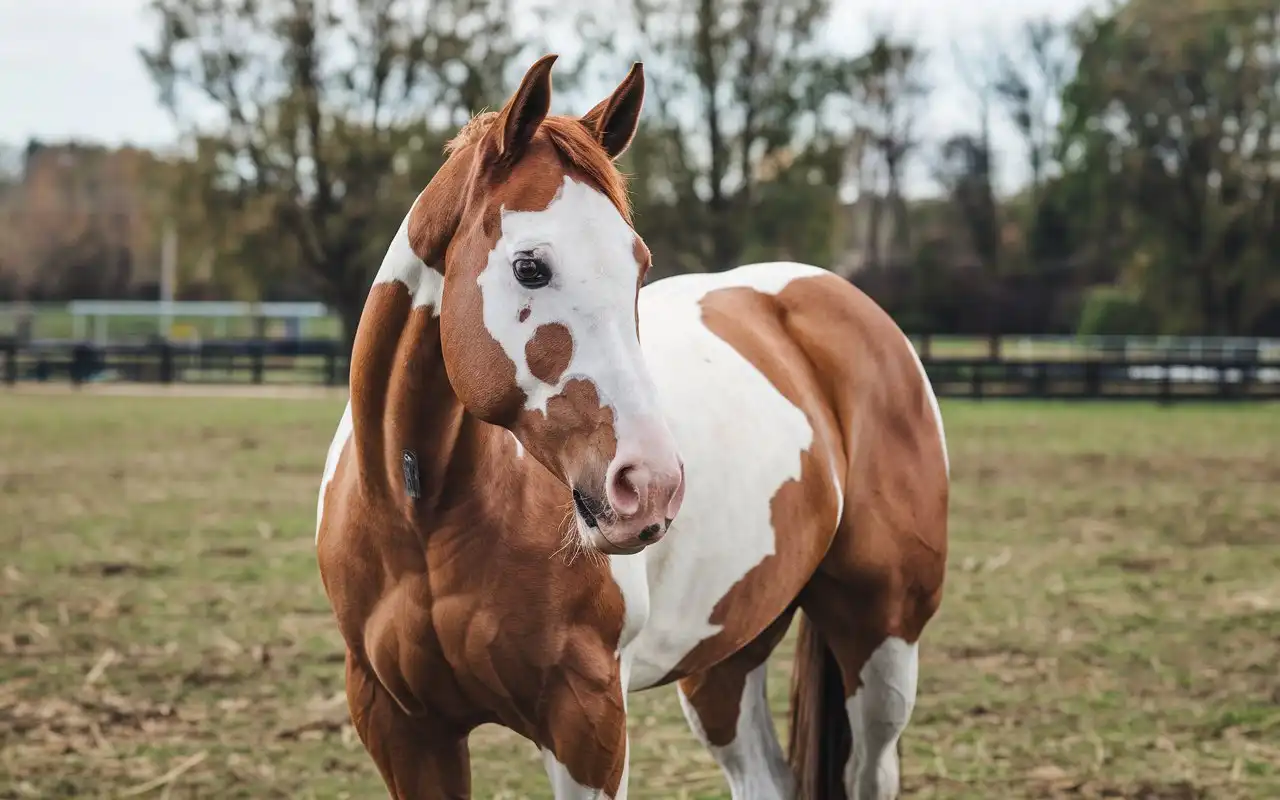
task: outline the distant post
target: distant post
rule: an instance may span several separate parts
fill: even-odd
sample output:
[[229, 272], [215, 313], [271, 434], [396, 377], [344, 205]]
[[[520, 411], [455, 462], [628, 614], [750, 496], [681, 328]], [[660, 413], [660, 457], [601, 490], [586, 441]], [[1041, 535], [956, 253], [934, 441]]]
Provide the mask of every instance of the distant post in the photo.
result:
[[174, 380], [174, 361], [173, 344], [166, 339], [158, 341], [160, 359], [159, 366], [159, 382], [163, 384], [171, 384]]
[[16, 385], [17, 379], [17, 360], [18, 342], [16, 338], [12, 338], [4, 341], [3, 351], [5, 356], [4, 361], [4, 381], [8, 386], [12, 386]]
[[160, 271], [160, 336], [167, 341], [172, 337], [173, 303], [175, 294], [177, 249], [177, 235], [172, 220], [166, 220], [163, 235]]
[[251, 370], [251, 379], [253, 384], [262, 384], [264, 379], [265, 342], [262, 338], [258, 338], [250, 342]]
[[339, 346], [335, 341], [328, 341], [326, 346], [325, 359], [325, 385], [330, 386], [337, 385], [338, 381], [337, 368], [337, 361]]

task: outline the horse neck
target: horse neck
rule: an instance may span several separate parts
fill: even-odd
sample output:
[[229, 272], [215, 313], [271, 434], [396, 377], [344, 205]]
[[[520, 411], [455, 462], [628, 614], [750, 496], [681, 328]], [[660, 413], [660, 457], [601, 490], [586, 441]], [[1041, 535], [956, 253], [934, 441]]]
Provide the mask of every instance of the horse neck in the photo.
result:
[[389, 249], [364, 306], [353, 350], [350, 382], [354, 440], [364, 489], [393, 499], [408, 512], [415, 506], [406, 485], [404, 453], [414, 457], [420, 494], [417, 509], [431, 511], [440, 505], [448, 481], [468, 478], [477, 467], [493, 433], [466, 413], [447, 378], [441, 347], [439, 310], [443, 276], [421, 262], [408, 243], [406, 220]]

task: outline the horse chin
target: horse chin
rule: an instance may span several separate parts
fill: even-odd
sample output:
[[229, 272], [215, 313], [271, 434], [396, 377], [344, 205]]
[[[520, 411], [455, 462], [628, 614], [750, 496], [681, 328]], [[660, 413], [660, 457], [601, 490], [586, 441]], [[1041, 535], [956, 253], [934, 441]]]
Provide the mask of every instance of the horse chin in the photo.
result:
[[586, 548], [608, 555], [634, 555], [640, 553], [646, 548], [646, 544], [639, 544], [633, 547], [623, 547], [616, 544], [607, 537], [600, 526], [587, 526], [584, 520], [578, 515], [576, 522], [578, 528], [580, 540]]

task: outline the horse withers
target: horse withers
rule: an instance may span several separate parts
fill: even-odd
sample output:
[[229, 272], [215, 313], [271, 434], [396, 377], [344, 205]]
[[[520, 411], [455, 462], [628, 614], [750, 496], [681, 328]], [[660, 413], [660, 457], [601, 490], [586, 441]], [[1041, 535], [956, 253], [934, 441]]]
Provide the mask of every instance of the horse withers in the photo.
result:
[[[633, 139], [645, 91], [639, 63], [613, 93], [581, 118], [550, 115], [552, 55], [536, 61], [502, 111], [477, 115], [450, 143], [446, 162], [411, 207], [374, 280], [355, 338], [348, 405], [330, 448], [318, 502], [317, 545], [320, 572], [346, 647], [346, 682], [352, 722], [394, 798], [464, 798], [470, 796], [469, 732], [486, 722], [507, 726], [540, 747], [556, 798], [624, 797], [628, 772], [627, 692], [675, 683], [690, 726], [720, 764], [735, 798], [893, 798], [899, 791], [898, 745], [916, 697], [919, 636], [940, 603], [946, 556], [948, 473], [941, 420], [929, 383], [908, 340], [881, 309], [849, 283], [813, 266], [773, 262], [643, 284], [651, 256], [632, 225], [624, 180], [613, 163]], [[765, 695], [765, 663], [799, 610], [802, 614], [793, 679], [790, 752], [777, 741]]]

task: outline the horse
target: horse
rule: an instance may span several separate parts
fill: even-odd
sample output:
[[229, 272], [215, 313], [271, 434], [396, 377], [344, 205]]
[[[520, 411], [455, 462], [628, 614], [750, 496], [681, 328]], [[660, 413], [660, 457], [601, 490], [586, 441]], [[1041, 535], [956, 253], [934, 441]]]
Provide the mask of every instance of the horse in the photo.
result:
[[[919, 638], [941, 602], [945, 565], [949, 467], [938, 404], [911, 342], [882, 309], [850, 283], [812, 264], [763, 263], [645, 282], [652, 256], [633, 226], [627, 186], [615, 163], [633, 141], [644, 99], [644, 67], [637, 62], [614, 92], [581, 117], [550, 114], [552, 54], [535, 61], [503, 108], [474, 116], [446, 147], [446, 159], [407, 213], [373, 281], [354, 336], [348, 403], [329, 448], [318, 499], [316, 543], [319, 573], [345, 647], [345, 683], [352, 724], [393, 799], [468, 798], [471, 791], [468, 733], [484, 723], [506, 726], [538, 746], [556, 799], [625, 798], [628, 780], [627, 693], [674, 684], [689, 725], [719, 764], [734, 798], [894, 798], [900, 791], [899, 743], [916, 700]], [[791, 740], [784, 753], [766, 703], [765, 664], [796, 618], [799, 629], [792, 675]]]

